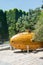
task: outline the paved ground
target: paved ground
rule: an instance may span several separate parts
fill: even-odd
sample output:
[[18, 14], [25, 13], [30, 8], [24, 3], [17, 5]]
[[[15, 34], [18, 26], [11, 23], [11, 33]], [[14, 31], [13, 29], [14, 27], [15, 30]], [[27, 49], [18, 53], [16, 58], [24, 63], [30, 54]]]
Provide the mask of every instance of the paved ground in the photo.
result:
[[1, 47], [9, 46], [11, 44], [7, 44], [3, 43], [5, 44], [0, 44], [0, 48]]
[[10, 44], [1, 44], [0, 47], [0, 51], [5, 49], [7, 49], [5, 50], [10, 49]]
[[43, 51], [40, 51], [36, 53], [31, 53], [33, 52], [29, 53], [23, 52], [16, 50], [15, 51], [9, 50], [2, 50], [4, 51], [0, 51], [0, 65], [43, 65]]
[[36, 53], [30, 52], [32, 53], [22, 52], [19, 50], [13, 50], [13, 51], [9, 49], [10, 45], [8, 44], [2, 44], [4, 45], [0, 45], [0, 65], [43, 65], [43, 51], [40, 50], [40, 51]]

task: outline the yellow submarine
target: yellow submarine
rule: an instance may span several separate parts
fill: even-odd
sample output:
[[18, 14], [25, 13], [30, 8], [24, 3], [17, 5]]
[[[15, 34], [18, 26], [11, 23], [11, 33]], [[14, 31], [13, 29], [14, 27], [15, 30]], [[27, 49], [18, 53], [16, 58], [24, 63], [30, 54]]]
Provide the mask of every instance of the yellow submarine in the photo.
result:
[[33, 39], [35, 35], [33, 32], [27, 32], [29, 31], [25, 32], [19, 33], [15, 35], [10, 38], [10, 46], [13, 48], [24, 50], [28, 50], [26, 49], [31, 50], [35, 50], [39, 48], [43, 48], [43, 42], [35, 41]]

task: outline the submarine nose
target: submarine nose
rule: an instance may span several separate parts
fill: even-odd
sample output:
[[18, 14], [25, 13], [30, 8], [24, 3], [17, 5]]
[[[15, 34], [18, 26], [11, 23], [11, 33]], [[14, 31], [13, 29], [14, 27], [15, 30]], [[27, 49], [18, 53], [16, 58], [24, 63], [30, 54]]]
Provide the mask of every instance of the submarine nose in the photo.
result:
[[10, 44], [14, 42], [14, 41], [11, 37], [10, 42]]

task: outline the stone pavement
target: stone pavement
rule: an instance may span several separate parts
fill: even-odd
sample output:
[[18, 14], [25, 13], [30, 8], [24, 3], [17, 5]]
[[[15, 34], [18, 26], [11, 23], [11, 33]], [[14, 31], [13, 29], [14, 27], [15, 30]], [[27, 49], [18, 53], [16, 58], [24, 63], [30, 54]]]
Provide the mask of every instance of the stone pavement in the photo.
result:
[[43, 51], [40, 51], [36, 53], [31, 53], [33, 52], [29, 53], [24, 52], [26, 53], [24, 53], [18, 50], [17, 51], [15, 50], [11, 51], [13, 50], [2, 50], [4, 51], [0, 51], [0, 65], [43, 65]]

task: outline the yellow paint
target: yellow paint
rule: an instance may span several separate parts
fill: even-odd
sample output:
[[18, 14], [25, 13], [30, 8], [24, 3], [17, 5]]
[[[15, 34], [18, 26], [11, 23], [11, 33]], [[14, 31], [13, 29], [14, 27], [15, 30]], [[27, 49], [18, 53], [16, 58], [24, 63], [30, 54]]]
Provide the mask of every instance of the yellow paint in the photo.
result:
[[27, 49], [27, 44], [29, 46], [29, 50], [34, 50], [38, 48], [42, 48], [43, 47], [43, 43], [41, 42], [36, 42], [32, 41], [32, 37], [33, 38], [35, 34], [31, 32], [32, 33], [26, 32], [22, 32], [24, 33], [20, 33], [14, 36], [10, 39], [10, 45], [13, 47], [18, 49], [25, 50]]

